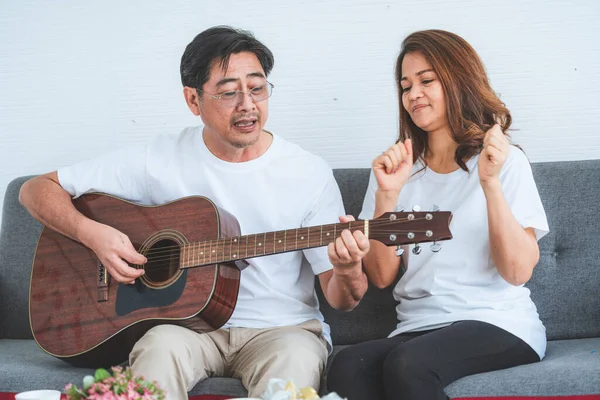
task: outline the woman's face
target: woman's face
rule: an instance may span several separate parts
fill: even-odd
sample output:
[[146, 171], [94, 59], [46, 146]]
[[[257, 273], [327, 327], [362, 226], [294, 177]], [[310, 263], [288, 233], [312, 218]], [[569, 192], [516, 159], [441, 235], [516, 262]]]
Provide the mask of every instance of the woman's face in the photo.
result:
[[427, 60], [420, 52], [413, 52], [405, 55], [403, 59], [401, 68], [402, 74], [401, 80], [402, 96], [402, 102], [403, 106], [410, 116], [415, 125], [427, 132], [430, 133], [446, 129], [448, 125], [445, 98], [442, 86], [436, 74]]

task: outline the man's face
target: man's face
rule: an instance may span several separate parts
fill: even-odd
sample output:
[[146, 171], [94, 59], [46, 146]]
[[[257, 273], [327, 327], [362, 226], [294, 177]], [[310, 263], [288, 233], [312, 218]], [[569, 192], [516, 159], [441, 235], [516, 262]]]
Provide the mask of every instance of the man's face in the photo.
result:
[[[251, 90], [260, 90], [261, 86], [267, 85], [265, 74], [257, 57], [253, 53], [244, 52], [236, 54], [232, 54], [225, 72], [220, 66], [219, 62], [213, 63], [210, 72], [209, 79], [198, 94], [199, 98], [199, 113], [205, 125], [204, 134], [228, 147], [246, 148], [256, 143], [265, 124], [268, 116], [268, 99], [256, 102], [249, 94]], [[238, 93], [235, 99], [231, 101], [235, 90], [245, 91], [245, 94]], [[216, 99], [210, 95], [221, 96], [221, 100]]]

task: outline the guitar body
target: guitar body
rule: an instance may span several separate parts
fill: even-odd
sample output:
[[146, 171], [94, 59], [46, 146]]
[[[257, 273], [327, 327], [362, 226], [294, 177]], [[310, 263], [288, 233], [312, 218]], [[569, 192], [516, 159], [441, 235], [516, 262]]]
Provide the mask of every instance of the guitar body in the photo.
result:
[[[92, 251], [83, 245], [47, 228], [41, 231], [32, 268], [29, 302], [30, 323], [34, 339], [44, 351], [73, 365], [96, 368], [113, 366], [126, 361], [133, 346], [149, 329], [160, 324], [177, 324], [201, 333], [216, 330], [228, 321], [235, 307], [240, 283], [240, 270], [247, 265], [245, 259], [323, 246], [333, 242], [346, 228], [351, 231], [362, 230], [369, 238], [391, 246], [448, 240], [452, 238], [449, 226], [452, 216], [450, 212], [399, 212], [385, 213], [377, 219], [241, 235], [237, 219], [204, 197], [192, 196], [158, 206], [142, 206], [105, 194], [86, 194], [73, 201], [74, 206], [88, 218], [115, 228], [128, 236], [136, 250], [149, 260], [143, 265], [131, 265], [146, 272], [132, 284], [122, 284], [112, 280], [106, 268]], [[432, 251], [440, 251], [439, 243]]]
[[29, 303], [30, 322], [34, 338], [43, 350], [76, 366], [96, 367], [117, 365], [128, 359], [128, 355], [134, 344], [153, 326], [167, 323], [189, 327], [199, 332], [206, 332], [217, 329], [227, 322], [234, 309], [239, 288], [240, 270], [233, 261], [188, 269], [179, 269], [180, 258], [185, 256], [178, 248], [184, 244], [240, 235], [237, 219], [203, 197], [189, 197], [159, 206], [141, 206], [110, 196], [99, 194], [88, 194], [74, 200], [75, 207], [89, 218], [113, 227], [127, 235], [136, 249], [144, 255], [151, 253], [161, 255], [154, 261], [150, 261], [143, 267], [147, 272], [132, 285], [121, 284], [113, 280], [93, 252], [81, 244], [47, 228], [43, 229], [38, 242], [32, 269]]

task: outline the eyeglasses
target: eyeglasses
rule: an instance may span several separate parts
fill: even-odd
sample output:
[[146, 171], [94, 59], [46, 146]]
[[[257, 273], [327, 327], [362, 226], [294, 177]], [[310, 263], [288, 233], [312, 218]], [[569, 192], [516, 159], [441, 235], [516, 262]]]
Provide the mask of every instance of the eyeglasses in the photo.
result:
[[221, 106], [229, 108], [237, 107], [244, 99], [244, 95], [247, 94], [251, 97], [254, 102], [264, 101], [272, 95], [274, 85], [267, 81], [265, 83], [259, 86], [254, 87], [248, 91], [237, 90], [224, 92], [219, 94], [211, 94], [206, 92], [201, 89], [196, 89], [217, 100]]

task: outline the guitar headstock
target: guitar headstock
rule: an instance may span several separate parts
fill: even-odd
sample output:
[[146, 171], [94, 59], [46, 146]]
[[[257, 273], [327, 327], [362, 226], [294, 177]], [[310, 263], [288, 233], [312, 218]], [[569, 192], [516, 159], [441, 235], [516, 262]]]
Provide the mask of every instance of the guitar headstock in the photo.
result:
[[395, 245], [417, 244], [427, 242], [434, 242], [453, 239], [449, 226], [452, 219], [452, 213], [448, 211], [419, 211], [417, 212], [387, 212], [377, 218], [370, 220], [369, 225], [369, 238], [378, 241], [388, 246]]

